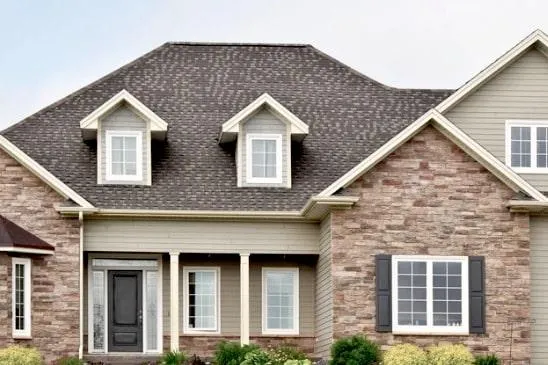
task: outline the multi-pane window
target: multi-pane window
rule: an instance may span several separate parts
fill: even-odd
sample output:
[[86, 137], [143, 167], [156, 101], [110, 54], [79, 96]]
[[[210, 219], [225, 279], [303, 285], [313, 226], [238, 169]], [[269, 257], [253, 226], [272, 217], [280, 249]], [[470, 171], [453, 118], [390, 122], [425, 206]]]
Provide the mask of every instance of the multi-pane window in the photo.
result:
[[12, 258], [12, 301], [13, 337], [31, 337], [31, 307], [31, 260], [24, 258]]
[[184, 326], [186, 332], [199, 331], [218, 331], [218, 318], [219, 310], [218, 303], [219, 281], [219, 268], [184, 268], [185, 303]]
[[247, 166], [248, 182], [262, 182], [281, 183], [281, 135], [253, 135], [249, 134], [247, 141]]
[[141, 151], [142, 147], [141, 142], [141, 132], [129, 132], [107, 131], [107, 179], [114, 180], [136, 180], [141, 179]]
[[274, 334], [278, 333], [285, 334], [298, 334], [299, 328], [299, 273], [298, 269], [283, 269], [265, 268], [263, 271], [263, 333], [269, 334]]
[[394, 256], [392, 261], [393, 283], [393, 329], [395, 333], [468, 333], [468, 327], [468, 261], [466, 257]]
[[548, 169], [548, 123], [525, 121], [509, 121], [507, 124], [507, 131], [506, 160], [508, 165], [514, 168], [518, 171], [527, 172], [548, 171], [543, 169]]

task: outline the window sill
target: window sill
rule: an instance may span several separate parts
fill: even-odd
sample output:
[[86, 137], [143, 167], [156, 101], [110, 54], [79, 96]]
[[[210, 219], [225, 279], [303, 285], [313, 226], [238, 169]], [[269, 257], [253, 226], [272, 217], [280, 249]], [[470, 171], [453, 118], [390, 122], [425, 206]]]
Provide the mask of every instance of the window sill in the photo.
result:
[[12, 338], [16, 340], [31, 340], [33, 339], [31, 335], [12, 335]]
[[221, 332], [217, 330], [213, 330], [209, 331], [205, 330], [184, 330], [184, 333], [180, 335], [183, 336], [193, 336], [197, 335], [202, 336], [210, 336], [214, 337], [217, 336], [221, 336]]
[[296, 331], [286, 331], [282, 332], [276, 331], [263, 331], [261, 334], [261, 336], [269, 336], [288, 337], [293, 337], [298, 336], [300, 335], [298, 330]]
[[425, 336], [469, 336], [469, 330], [446, 330], [426, 329], [418, 331], [419, 330], [409, 330], [406, 329], [402, 330], [392, 330], [393, 335], [402, 335]]

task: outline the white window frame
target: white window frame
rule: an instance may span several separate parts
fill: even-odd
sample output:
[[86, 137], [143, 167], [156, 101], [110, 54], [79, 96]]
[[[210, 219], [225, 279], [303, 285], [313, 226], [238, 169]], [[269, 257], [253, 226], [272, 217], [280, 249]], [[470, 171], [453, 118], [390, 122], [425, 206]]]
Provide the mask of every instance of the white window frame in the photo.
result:
[[[508, 167], [519, 173], [548, 174], [548, 168], [541, 167], [537, 167], [537, 127], [548, 127], [548, 120], [506, 120], [505, 137], [505, 162]], [[531, 167], [512, 167], [511, 162], [511, 127], [527, 127], [531, 128], [531, 143], [530, 141], [531, 148], [530, 152], [531, 156]]]
[[[220, 267], [192, 266], [194, 267], [183, 267], [183, 333], [200, 334], [220, 334], [220, 318], [221, 298], [220, 293], [221, 283]], [[188, 326], [189, 316], [189, 302], [188, 298], [189, 292], [188, 287], [189, 285], [188, 274], [192, 272], [211, 272], [215, 273], [216, 286], [215, 301], [216, 308], [215, 315], [216, 315], [215, 322], [215, 326], [211, 328], [192, 328]]]
[[[143, 132], [139, 131], [128, 131], [106, 130], [106, 180], [113, 181], [139, 181], [143, 179], [142, 164], [143, 145], [142, 144]], [[112, 152], [111, 150], [112, 146], [112, 137], [136, 137], [136, 175], [127, 175], [123, 174], [119, 175], [112, 173]]]
[[[283, 154], [282, 147], [282, 134], [263, 134], [249, 133], [246, 138], [246, 183], [256, 183], [263, 184], [267, 183], [274, 184], [282, 184], [282, 164], [283, 160], [282, 155]], [[252, 145], [254, 140], [274, 140], [276, 143], [276, 176], [271, 178], [261, 177], [253, 177], [253, 160]]]
[[[436, 256], [414, 255], [396, 255], [392, 257], [392, 331], [394, 334], [409, 335], [469, 335], [469, 297], [468, 256]], [[423, 261], [427, 262], [426, 268], [427, 290], [427, 326], [398, 325], [398, 262], [402, 261]], [[433, 326], [433, 278], [432, 267], [434, 262], [457, 262], [461, 263], [462, 317], [462, 326]]]
[[[13, 257], [12, 260], [12, 337], [19, 339], [30, 339], [32, 330], [31, 313], [31, 301], [32, 291], [31, 282], [32, 284], [31, 275], [31, 258], [21, 258]], [[20, 330], [16, 329], [16, 320], [15, 316], [16, 310], [16, 295], [15, 291], [16, 287], [16, 277], [15, 273], [16, 265], [24, 265], [24, 304], [25, 330]]]
[[[284, 267], [280, 268], [272, 267], [263, 267], [262, 270], [262, 335], [299, 335], [300, 327], [300, 314], [299, 291], [299, 286], [300, 282], [299, 275], [299, 268], [292, 268]], [[268, 312], [267, 299], [267, 282], [266, 284], [267, 274], [271, 272], [289, 272], [293, 274], [293, 296], [294, 300], [293, 307], [293, 328], [289, 329], [272, 329], [268, 328], [268, 320], [267, 316]]]

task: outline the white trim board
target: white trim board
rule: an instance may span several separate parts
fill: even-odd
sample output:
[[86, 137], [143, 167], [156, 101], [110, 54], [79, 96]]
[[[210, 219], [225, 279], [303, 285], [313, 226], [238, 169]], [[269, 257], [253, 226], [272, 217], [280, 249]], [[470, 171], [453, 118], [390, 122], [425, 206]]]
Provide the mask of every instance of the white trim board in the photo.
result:
[[436, 110], [432, 109], [407, 127], [361, 162], [320, 193], [317, 197], [326, 197], [330, 196], [342, 188], [347, 187], [402, 145], [418, 133], [430, 123], [447, 137], [511, 188], [515, 191], [523, 191], [538, 201], [547, 202], [548, 198], [527, 182], [506, 165], [491, 154], [457, 127], [445, 117]]
[[234, 139], [234, 136], [240, 132], [240, 124], [252, 116], [264, 106], [268, 106], [272, 112], [290, 125], [290, 133], [293, 134], [305, 136], [309, 133], [309, 126], [267, 93], [264, 93], [227, 121], [223, 123], [219, 139], [219, 143], [227, 142]]
[[525, 52], [533, 45], [538, 42], [547, 47], [548, 47], [548, 36], [540, 30], [535, 30], [507, 52], [480, 72], [461, 87], [438, 105], [435, 109], [441, 113], [445, 113], [452, 108], [462, 100], [469, 95], [495, 75], [501, 71]]
[[161, 118], [126, 90], [124, 89], [104, 103], [83, 119], [80, 122], [80, 128], [82, 129], [97, 130], [99, 118], [110, 111], [122, 102], [125, 101], [150, 123], [150, 130], [153, 132], [167, 132], [168, 124]]
[[3, 136], [0, 135], [0, 147], [13, 158], [22, 165], [52, 188], [54, 190], [66, 199], [70, 199], [79, 205], [84, 208], [93, 208], [93, 205], [87, 201], [73, 190], [35, 161], [26, 154]]
[[56, 252], [54, 250], [36, 249], [32, 248], [16, 247], [0, 247], [0, 252], [4, 252], [23, 253], [27, 254], [48, 255], [52, 255]]

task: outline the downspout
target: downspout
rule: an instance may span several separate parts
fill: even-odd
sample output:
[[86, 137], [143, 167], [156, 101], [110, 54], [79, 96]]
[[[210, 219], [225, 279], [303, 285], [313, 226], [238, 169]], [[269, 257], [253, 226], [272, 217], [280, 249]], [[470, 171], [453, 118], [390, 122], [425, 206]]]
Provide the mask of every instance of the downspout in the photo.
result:
[[79, 355], [79, 359], [83, 359], [83, 352], [84, 318], [83, 312], [84, 310], [84, 286], [83, 288], [84, 280], [84, 222], [84, 218], [83, 211], [79, 211], [79, 217], [80, 239], [79, 246]]

